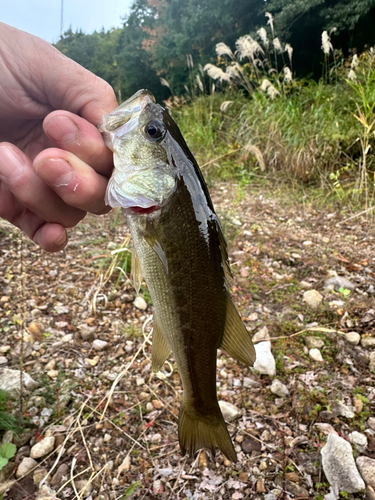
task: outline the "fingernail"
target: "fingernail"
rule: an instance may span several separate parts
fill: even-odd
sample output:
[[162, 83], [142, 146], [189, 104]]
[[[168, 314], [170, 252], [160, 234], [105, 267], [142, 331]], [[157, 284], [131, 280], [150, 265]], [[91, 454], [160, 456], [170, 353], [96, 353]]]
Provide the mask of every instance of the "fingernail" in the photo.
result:
[[68, 236], [65, 230], [64, 230], [61, 236], [55, 241], [55, 245], [58, 247], [64, 247], [66, 244], [68, 240]]
[[76, 124], [73, 120], [66, 116], [54, 116], [46, 122], [46, 132], [49, 137], [55, 142], [59, 144], [65, 144], [73, 142], [77, 139], [79, 130]]
[[0, 177], [6, 180], [15, 180], [23, 174], [26, 164], [25, 160], [22, 154], [16, 150], [7, 146], [2, 146], [0, 149]]
[[58, 187], [67, 186], [72, 180], [74, 175], [74, 171], [70, 164], [66, 161], [60, 158], [49, 158], [38, 163], [35, 167], [36, 172], [43, 180], [49, 184], [54, 187]]

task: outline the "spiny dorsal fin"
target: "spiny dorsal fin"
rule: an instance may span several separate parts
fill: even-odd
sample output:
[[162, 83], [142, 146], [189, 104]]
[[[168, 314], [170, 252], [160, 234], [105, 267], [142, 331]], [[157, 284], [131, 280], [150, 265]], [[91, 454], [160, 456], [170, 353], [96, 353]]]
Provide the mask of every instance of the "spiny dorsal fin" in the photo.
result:
[[160, 370], [163, 364], [170, 354], [171, 350], [167, 340], [166, 336], [162, 330], [156, 318], [154, 316], [154, 326], [152, 336], [152, 371], [156, 373]]
[[256, 356], [254, 347], [250, 335], [242, 321], [233, 303], [231, 298], [228, 293], [227, 298], [227, 302], [226, 319], [224, 332], [220, 347], [233, 357], [242, 363], [248, 366], [253, 366]]
[[216, 218], [216, 222], [217, 232], [218, 233], [221, 252], [222, 265], [224, 270], [225, 278], [228, 289], [232, 281], [233, 277], [232, 271], [230, 267], [229, 258], [227, 250], [227, 245], [222, 229], [220, 222], [218, 218]]
[[136, 291], [137, 295], [138, 295], [141, 285], [143, 276], [142, 273], [140, 261], [138, 256], [134, 248], [132, 250], [132, 256], [131, 269], [133, 281], [133, 285]]

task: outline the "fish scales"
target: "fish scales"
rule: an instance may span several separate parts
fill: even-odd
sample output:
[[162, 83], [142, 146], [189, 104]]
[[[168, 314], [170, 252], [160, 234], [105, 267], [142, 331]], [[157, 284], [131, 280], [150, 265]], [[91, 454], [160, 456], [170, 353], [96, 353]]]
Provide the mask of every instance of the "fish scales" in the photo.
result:
[[151, 93], [142, 89], [110, 114], [104, 116], [100, 127], [106, 144], [113, 150], [115, 167], [107, 188], [106, 203], [112, 206], [121, 206], [126, 216], [134, 244], [133, 277], [136, 283], [140, 283], [140, 273], [144, 276], [155, 307], [152, 355], [152, 369], [157, 372], [171, 351], [174, 355], [183, 385], [183, 394], [179, 418], [179, 440], [182, 452], [192, 454], [201, 448], [207, 448], [214, 454], [216, 445], [232, 461], [236, 461], [236, 454], [219, 407], [216, 395], [216, 355], [219, 347], [243, 363], [251, 366], [256, 358], [250, 336], [237, 313], [228, 290], [226, 276], [230, 273], [225, 241], [205, 183], [199, 168], [174, 122], [163, 108], [156, 104]]

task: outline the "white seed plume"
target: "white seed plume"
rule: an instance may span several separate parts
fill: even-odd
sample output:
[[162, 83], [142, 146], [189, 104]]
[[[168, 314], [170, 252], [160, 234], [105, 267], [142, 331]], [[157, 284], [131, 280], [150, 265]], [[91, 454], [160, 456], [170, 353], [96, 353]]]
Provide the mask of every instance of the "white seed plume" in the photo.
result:
[[265, 15], [268, 19], [267, 24], [269, 24], [271, 28], [272, 34], [272, 35], [274, 34], [273, 17], [271, 13], [267, 12], [266, 11]]
[[194, 66], [194, 64], [193, 59], [191, 54], [187, 54], [186, 56], [187, 60], [187, 65], [191, 70]]
[[215, 48], [216, 52], [219, 57], [224, 55], [228, 55], [230, 58], [234, 59], [234, 55], [229, 46], [222, 42], [221, 42], [217, 44]]
[[267, 79], [263, 79], [262, 83], [260, 88], [261, 88], [262, 91], [266, 92], [268, 87], [271, 83]]
[[288, 55], [290, 63], [292, 63], [292, 61], [293, 47], [288, 43], [286, 43], [284, 50], [285, 51], [289, 54]]
[[280, 41], [278, 37], [276, 37], [275, 39], [274, 37], [273, 43], [275, 50], [279, 52], [282, 52], [282, 49]]
[[263, 27], [262, 26], [257, 32], [262, 41], [262, 42], [267, 49], [269, 46], [269, 41], [267, 37], [267, 33], [265, 28]]
[[289, 67], [285, 66], [284, 69], [284, 82], [287, 83], [291, 82], [293, 78], [292, 77], [292, 73]]
[[236, 54], [240, 60], [241, 60], [247, 57], [252, 61], [254, 60], [254, 56], [258, 54], [265, 54], [262, 48], [250, 35], [246, 35], [239, 38], [236, 42]]
[[355, 70], [359, 63], [359, 60], [357, 54], [354, 54], [352, 59], [351, 64], [350, 66], [352, 70]]
[[267, 93], [268, 96], [272, 99], [274, 99], [279, 93], [278, 91], [270, 81], [266, 79], [265, 78], [262, 82], [261, 86], [261, 90]]
[[204, 90], [204, 89], [202, 81], [199, 74], [197, 74], [196, 77], [196, 79], [198, 86], [202, 93]]
[[358, 81], [357, 80], [357, 77], [355, 71], [352, 69], [351, 68], [348, 74], [348, 79], [354, 82]]
[[161, 85], [165, 86], [170, 89], [170, 86], [167, 80], [162, 77], [160, 77], [160, 81]]
[[324, 53], [325, 54], [329, 54], [330, 51], [333, 51], [333, 47], [330, 41], [330, 38], [327, 31], [323, 31], [321, 37], [322, 42], [322, 46], [321, 47]]
[[221, 104], [220, 109], [220, 111], [224, 113], [226, 112], [228, 108], [233, 102], [234, 101], [225, 101]]
[[222, 69], [210, 63], [205, 65], [204, 69], [212, 79], [221, 81], [225, 81], [229, 82], [230, 81], [230, 77], [228, 73], [223, 71]]

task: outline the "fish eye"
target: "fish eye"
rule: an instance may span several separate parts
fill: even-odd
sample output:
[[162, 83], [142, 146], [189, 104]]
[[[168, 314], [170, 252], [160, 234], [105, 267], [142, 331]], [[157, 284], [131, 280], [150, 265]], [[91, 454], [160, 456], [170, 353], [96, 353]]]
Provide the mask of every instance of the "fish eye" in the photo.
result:
[[159, 122], [154, 120], [150, 122], [146, 125], [144, 130], [147, 137], [149, 139], [153, 141], [157, 141], [164, 137], [165, 131], [163, 125]]

